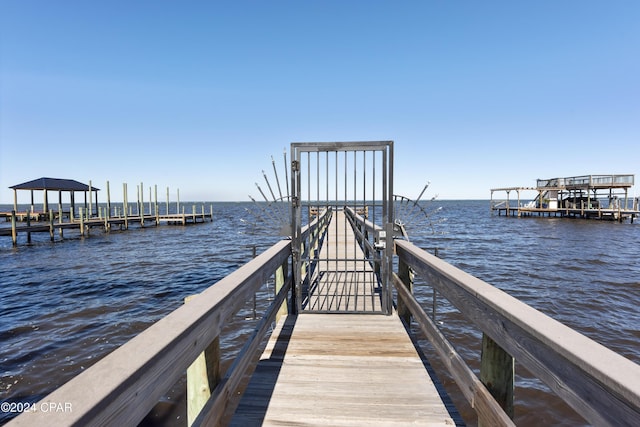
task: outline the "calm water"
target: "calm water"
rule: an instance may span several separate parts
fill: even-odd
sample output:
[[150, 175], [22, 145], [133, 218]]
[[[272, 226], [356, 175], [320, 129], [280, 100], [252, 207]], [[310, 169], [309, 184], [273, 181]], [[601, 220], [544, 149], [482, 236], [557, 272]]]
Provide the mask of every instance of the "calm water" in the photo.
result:
[[[88, 239], [67, 232], [64, 240], [49, 244], [48, 234], [34, 235], [33, 243], [12, 248], [9, 237], [0, 241], [0, 401], [32, 402], [38, 400], [180, 305], [186, 296], [200, 292], [251, 259], [254, 244], [260, 252], [279, 239], [274, 229], [257, 235], [243, 203], [215, 203], [213, 223], [182, 227], [161, 226], [106, 234], [96, 229]], [[436, 247], [441, 258], [488, 282], [640, 364], [640, 225], [550, 218], [508, 218], [489, 215], [488, 201], [435, 201], [429, 207], [442, 206], [434, 232], [424, 223], [408, 229], [413, 242], [432, 253]], [[516, 393], [516, 422], [520, 425], [582, 425], [584, 421], [519, 366]], [[480, 337], [445, 301], [438, 301], [438, 321], [473, 369], [479, 366]], [[222, 345], [236, 352], [254, 324], [251, 302], [227, 327]], [[182, 384], [168, 393], [164, 403], [171, 415], [159, 418], [164, 425], [183, 425], [182, 414], [174, 415]], [[470, 413], [449, 378], [441, 378], [463, 414]], [[431, 289], [417, 285], [416, 294], [430, 307]], [[0, 414], [0, 424], [8, 420], [6, 414]]]

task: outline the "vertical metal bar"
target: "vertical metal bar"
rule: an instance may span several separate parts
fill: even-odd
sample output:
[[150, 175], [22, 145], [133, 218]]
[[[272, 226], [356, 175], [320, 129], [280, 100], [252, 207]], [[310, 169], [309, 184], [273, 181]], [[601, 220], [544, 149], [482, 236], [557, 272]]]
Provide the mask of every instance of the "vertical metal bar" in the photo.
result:
[[377, 158], [375, 150], [373, 153], [372, 151], [373, 157], [373, 197], [372, 195], [373, 205], [372, 221], [375, 225], [376, 215], [376, 184], [377, 180], [376, 171], [376, 164]]
[[354, 177], [353, 190], [354, 190], [353, 195], [354, 210], [358, 209], [357, 208], [357, 199], [358, 201], [357, 195], [357, 191], [356, 187], [357, 183], [357, 151], [353, 151], [354, 162], [353, 163], [354, 167], [353, 176]]
[[336, 205], [335, 207], [337, 211], [337, 203], [339, 198], [338, 195], [338, 153], [339, 152], [335, 151], [335, 191], [334, 200]]
[[329, 152], [325, 150], [326, 175], [325, 177], [326, 183], [326, 206], [328, 209], [329, 201]]
[[301, 232], [301, 214], [299, 206], [300, 204], [300, 173], [299, 169], [300, 159], [300, 152], [293, 143], [291, 147], [292, 170], [291, 179], [292, 201], [293, 241], [292, 253], [295, 269], [294, 273], [295, 285], [293, 289], [294, 294], [292, 297], [294, 307], [293, 308], [294, 314], [300, 313], [302, 309], [301, 280], [301, 262], [300, 258]]
[[[348, 152], [343, 150], [344, 156], [344, 202], [343, 206], [348, 206]], [[343, 252], [345, 260], [344, 263], [344, 269], [345, 271], [349, 270], [348, 263], [346, 260], [348, 252], [347, 241], [347, 231], [346, 216], [343, 216], [343, 222], [342, 226], [343, 232]], [[346, 279], [345, 284], [346, 286]]]
[[[311, 181], [310, 176], [311, 178], [310, 161], [310, 152], [307, 152], [307, 201], [310, 202], [311, 196]], [[307, 203], [307, 223], [308, 225], [311, 221], [310, 209], [311, 207], [309, 203]], [[307, 239], [308, 241], [308, 236]]]
[[[353, 151], [353, 176], [354, 180], [353, 185], [353, 208], [357, 213], [357, 201], [358, 201], [356, 188], [357, 182], [357, 164], [356, 166], [357, 158], [357, 151]], [[351, 288], [356, 296], [355, 296], [353, 300], [355, 305], [358, 302], [357, 296], [359, 287], [359, 279], [357, 273], [355, 273], [352, 282], [353, 286]], [[354, 261], [352, 261], [353, 265], [353, 271], [357, 271], [357, 263], [355, 255], [357, 253], [356, 248], [357, 243], [356, 239], [353, 239], [353, 244], [352, 250], [354, 255], [353, 257]], [[346, 229], [347, 225], [345, 223], [345, 234], [347, 233]], [[353, 307], [357, 309], [357, 304]]]
[[392, 199], [394, 188], [394, 164], [393, 141], [390, 141], [388, 151], [389, 149], [389, 210], [389, 215], [390, 219], [389, 222], [393, 223], [395, 219], [394, 214], [394, 208], [393, 204]]
[[347, 152], [343, 150], [344, 156], [344, 199], [343, 199], [345, 203], [343, 204], [346, 205], [347, 203], [348, 198], [347, 195], [348, 176], [347, 171]]
[[388, 154], [388, 186], [386, 203], [388, 204], [388, 213], [387, 244], [385, 250], [385, 254], [387, 265], [387, 274], [385, 279], [386, 283], [386, 314], [391, 314], [392, 298], [390, 285], [393, 265], [393, 237], [394, 209], [392, 198], [393, 196], [393, 175], [394, 171], [393, 152], [393, 142], [390, 141], [387, 148]]
[[387, 156], [387, 152], [385, 149], [383, 152], [383, 163], [382, 168], [383, 174], [382, 176], [383, 180], [382, 184], [382, 188], [383, 194], [382, 192], [383, 215], [383, 224], [389, 223], [388, 212], [387, 199], [388, 195], [387, 190], [388, 180], [387, 176], [388, 170]]
[[[338, 223], [337, 218], [338, 209], [338, 205], [340, 202], [339, 184], [338, 184], [340, 173], [340, 164], [339, 160], [340, 156], [338, 154], [338, 150], [336, 150], [335, 166], [336, 171], [335, 176], [336, 174], [336, 192], [334, 200], [334, 207], [336, 215], [333, 220], [337, 226]], [[329, 268], [329, 262], [327, 259], [327, 271]], [[332, 238], [336, 241], [337, 234]]]

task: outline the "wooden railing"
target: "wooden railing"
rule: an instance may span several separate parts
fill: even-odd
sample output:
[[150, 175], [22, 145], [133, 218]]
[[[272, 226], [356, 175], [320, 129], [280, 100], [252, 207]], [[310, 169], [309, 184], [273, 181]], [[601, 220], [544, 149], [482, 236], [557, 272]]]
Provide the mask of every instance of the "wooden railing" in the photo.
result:
[[[640, 366], [502, 291], [430, 254], [407, 241], [398, 239], [393, 241], [398, 259], [398, 272], [393, 274], [393, 283], [396, 289], [398, 314], [404, 318], [412, 316], [431, 343], [466, 399], [476, 411], [481, 426], [513, 425], [514, 358], [589, 422], [595, 425], [636, 426], [640, 417]], [[478, 378], [415, 298], [412, 291], [414, 274], [418, 274], [436, 291], [450, 302], [478, 329], [483, 332], [483, 347], [480, 374]], [[356, 235], [363, 239], [382, 229], [352, 214], [357, 230]], [[374, 248], [373, 243], [363, 240], [361, 244], [370, 249]]]
[[[495, 360], [502, 360], [502, 371], [513, 369], [513, 362], [505, 361], [499, 354], [504, 352], [517, 360], [588, 421], [595, 425], [636, 426], [640, 417], [640, 366], [492, 286], [464, 272], [408, 242], [397, 239], [395, 246], [400, 263], [410, 267], [441, 295], [445, 297], [491, 341], [483, 344], [483, 357], [488, 354]], [[489, 425], [495, 425], [494, 413], [484, 406], [490, 404], [483, 392], [478, 391], [476, 380], [466, 375], [462, 360], [408, 291], [409, 276], [402, 278], [396, 274], [394, 281], [398, 294], [447, 365], [463, 393], [476, 409], [480, 420]], [[485, 367], [489, 369], [497, 367], [495, 361], [481, 361], [481, 378]], [[503, 381], [505, 385], [502, 390], [514, 387]], [[507, 372], [503, 377], [514, 377]], [[494, 394], [501, 394], [499, 389]], [[493, 347], [491, 351], [484, 350]]]
[[[273, 274], [276, 278], [276, 296], [251, 336], [230, 367], [217, 384], [211, 384], [211, 395], [193, 424], [216, 425], [223, 414], [225, 407], [236, 397], [234, 393], [277, 313], [287, 300], [292, 281], [288, 266], [291, 253], [291, 240], [282, 240], [237, 270], [216, 283], [165, 317], [35, 404], [32, 408], [42, 408], [63, 405], [61, 411], [28, 411], [7, 424], [11, 426], [57, 425], [94, 426], [122, 426], [137, 425], [152, 409], [169, 389], [177, 383], [197, 357], [217, 340], [226, 321], [253, 298], [256, 292]], [[319, 225], [325, 224], [328, 213], [324, 213], [304, 229], [302, 233], [313, 233], [313, 241], [321, 237], [316, 231]]]

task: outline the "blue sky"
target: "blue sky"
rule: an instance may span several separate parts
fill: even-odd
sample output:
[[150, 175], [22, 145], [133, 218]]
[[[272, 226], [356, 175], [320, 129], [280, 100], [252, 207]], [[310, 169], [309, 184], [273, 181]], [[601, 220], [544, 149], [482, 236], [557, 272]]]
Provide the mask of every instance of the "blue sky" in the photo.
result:
[[640, 177], [640, 1], [429, 1], [407, 2], [347, 1], [244, 1], [222, 2], [124, 1], [60, 1], [0, 0], [0, 203], [12, 203], [14, 193], [6, 187], [43, 176], [74, 179], [103, 188], [109, 179], [113, 200], [121, 200], [123, 181], [134, 195], [136, 184], [157, 185], [161, 194], [179, 187], [182, 200], [248, 200], [248, 194], [259, 196], [254, 185], [271, 166], [271, 155], [282, 163], [282, 151], [293, 141], [395, 140], [395, 193], [416, 197], [428, 179], [432, 184], [426, 196], [442, 199], [489, 199], [490, 188], [535, 184], [535, 179], [588, 174], [633, 173]]

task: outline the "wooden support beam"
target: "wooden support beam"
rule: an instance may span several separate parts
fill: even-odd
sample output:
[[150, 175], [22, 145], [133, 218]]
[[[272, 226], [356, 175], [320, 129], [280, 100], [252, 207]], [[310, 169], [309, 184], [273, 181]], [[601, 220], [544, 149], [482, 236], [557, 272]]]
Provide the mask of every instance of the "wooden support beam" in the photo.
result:
[[[414, 273], [411, 269], [408, 264], [401, 259], [399, 259], [398, 264], [398, 276], [410, 294], [413, 294]], [[397, 304], [397, 311], [399, 316], [405, 324], [409, 325], [411, 321], [411, 313], [408, 308], [406, 304], [404, 299], [398, 299]]]
[[[283, 264], [275, 271], [275, 295], [279, 295], [278, 294], [287, 281], [288, 275], [288, 259], [283, 262]], [[288, 306], [285, 299], [285, 301], [277, 311], [275, 320], [277, 324], [283, 314], [285, 317], [288, 313]]]
[[[221, 359], [220, 338], [218, 335], [187, 369], [187, 425], [191, 426], [196, 419], [200, 412], [211, 396], [211, 392], [220, 382], [222, 377], [220, 361]], [[185, 304], [187, 303], [198, 295], [193, 295], [185, 298]]]

